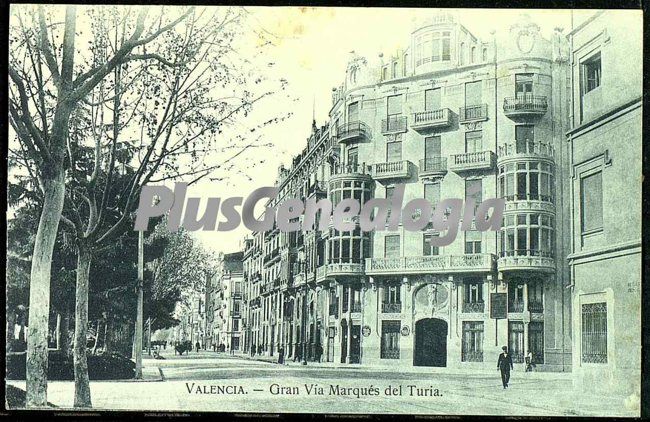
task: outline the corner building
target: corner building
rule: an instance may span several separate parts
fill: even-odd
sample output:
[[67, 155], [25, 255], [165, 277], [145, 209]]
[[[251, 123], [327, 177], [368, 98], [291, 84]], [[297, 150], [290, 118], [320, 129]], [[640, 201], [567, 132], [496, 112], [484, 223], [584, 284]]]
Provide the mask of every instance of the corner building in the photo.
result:
[[[515, 26], [484, 41], [473, 36], [451, 15], [435, 15], [411, 33], [410, 45], [390, 56], [381, 56], [373, 63], [352, 53], [343, 84], [333, 90], [329, 124], [317, 129], [315, 123], [306, 147], [289, 168], [279, 168], [277, 203], [289, 198], [329, 197], [334, 206], [343, 199], [354, 198], [363, 203], [372, 198], [390, 198], [396, 184], [405, 184], [404, 204], [415, 198], [426, 198], [434, 206], [444, 198], [481, 199], [503, 196], [506, 200], [503, 227], [499, 232], [460, 231], [453, 244], [442, 248], [430, 247], [429, 237], [442, 235], [428, 228], [420, 232], [399, 231], [339, 232], [331, 226], [328, 231], [255, 233], [246, 243], [244, 272], [249, 296], [248, 311], [252, 322], [249, 343], [268, 356], [283, 348], [287, 359], [318, 360], [345, 364], [493, 368], [502, 345], [508, 345], [516, 362], [521, 362], [529, 349], [534, 355], [538, 370], [571, 371], [571, 360], [570, 276], [565, 258], [570, 244], [569, 204], [562, 201], [568, 152], [565, 140], [569, 102], [568, 44], [559, 29], [548, 41], [539, 34], [539, 27], [524, 16]], [[507, 309], [503, 319], [490, 319], [491, 293], [507, 294]]]

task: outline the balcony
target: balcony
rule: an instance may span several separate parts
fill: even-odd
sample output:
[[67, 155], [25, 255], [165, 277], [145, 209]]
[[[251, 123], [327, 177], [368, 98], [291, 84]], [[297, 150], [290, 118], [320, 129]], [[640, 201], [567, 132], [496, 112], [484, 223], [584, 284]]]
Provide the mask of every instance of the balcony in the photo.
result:
[[554, 161], [554, 149], [551, 144], [532, 140], [519, 140], [517, 141], [512, 141], [499, 146], [498, 149], [498, 164], [504, 163], [508, 161], [515, 161], [519, 159], [528, 159], [532, 158], [543, 159], [550, 161]]
[[407, 131], [407, 116], [391, 116], [386, 119], [383, 119], [382, 122], [381, 131], [383, 135], [386, 135], [399, 133], [403, 133]]
[[485, 306], [485, 302], [463, 302], [462, 307], [462, 312], [465, 313], [484, 313]]
[[364, 275], [364, 264], [360, 263], [330, 263], [321, 266], [317, 268], [316, 273], [316, 282], [323, 282], [326, 278], [346, 276]]
[[517, 120], [529, 117], [536, 117], [544, 115], [546, 112], [548, 107], [547, 98], [544, 96], [522, 95], [520, 96], [504, 98], [503, 108], [504, 114], [509, 117]]
[[447, 107], [442, 109], [418, 112], [414, 113], [413, 114], [412, 128], [419, 132], [426, 131], [431, 129], [444, 128], [451, 125], [451, 112]]
[[485, 253], [484, 254], [447, 255], [425, 256], [412, 256], [389, 258], [366, 258], [366, 275], [390, 275], [413, 274], [442, 273], [488, 272], [492, 271], [494, 260], [494, 255]]
[[419, 176], [426, 178], [438, 178], [443, 177], [447, 172], [447, 157], [435, 157], [433, 158], [421, 159], [419, 164]]
[[407, 160], [401, 160], [403, 161], [378, 163], [373, 166], [373, 178], [377, 180], [386, 180], [388, 181], [400, 179], [409, 179], [412, 175], [412, 163]]
[[487, 170], [492, 169], [495, 164], [495, 154], [491, 151], [482, 151], [478, 152], [475, 152], [451, 155], [451, 162], [449, 166], [449, 169], [457, 173], [468, 171]]
[[524, 302], [522, 301], [514, 301], [510, 302], [509, 300], [508, 305], [508, 313], [522, 313], [524, 310]]
[[382, 313], [401, 313], [402, 311], [402, 304], [400, 303], [382, 303]]
[[549, 252], [537, 250], [520, 250], [503, 251], [497, 262], [499, 272], [500, 271], [529, 271], [531, 270], [545, 272], [555, 272], [555, 260]]
[[540, 300], [533, 301], [529, 300], [528, 305], [528, 310], [532, 313], [543, 313], [544, 309], [543, 304], [544, 303]]
[[352, 303], [351, 312], [354, 313], [360, 313], [361, 311], [361, 307], [362, 307], [360, 302], [354, 302]]
[[481, 104], [479, 105], [475, 105], [463, 107], [459, 108], [459, 123], [466, 123], [478, 121], [483, 121], [487, 120], [487, 104]]
[[343, 164], [337, 165], [332, 168], [332, 174], [329, 181], [331, 182], [337, 179], [342, 179], [367, 180], [371, 180], [372, 166], [368, 165], [364, 163], [355, 163], [351, 164]]
[[371, 138], [371, 130], [369, 126], [362, 122], [353, 122], [342, 124], [337, 127], [336, 133], [336, 137], [339, 143], [346, 143], [361, 142], [367, 140]]
[[329, 306], [329, 316], [338, 316], [338, 303], [330, 303]]

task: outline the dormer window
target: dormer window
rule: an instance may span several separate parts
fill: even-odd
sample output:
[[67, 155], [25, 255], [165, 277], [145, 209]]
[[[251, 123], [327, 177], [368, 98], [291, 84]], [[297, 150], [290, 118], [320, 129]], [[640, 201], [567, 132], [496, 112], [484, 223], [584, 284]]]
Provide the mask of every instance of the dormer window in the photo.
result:
[[447, 61], [451, 60], [450, 46], [451, 32], [449, 31], [434, 31], [416, 37], [415, 44], [415, 66], [431, 62]]

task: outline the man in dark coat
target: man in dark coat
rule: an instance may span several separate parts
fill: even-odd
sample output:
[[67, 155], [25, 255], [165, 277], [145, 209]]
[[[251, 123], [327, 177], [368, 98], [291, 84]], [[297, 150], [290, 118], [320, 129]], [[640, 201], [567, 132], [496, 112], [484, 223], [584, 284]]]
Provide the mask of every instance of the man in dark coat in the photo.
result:
[[514, 369], [512, 359], [508, 352], [506, 345], [502, 347], [503, 352], [499, 356], [497, 366], [498, 370], [500, 370], [504, 390], [508, 387], [510, 375], [510, 370]]

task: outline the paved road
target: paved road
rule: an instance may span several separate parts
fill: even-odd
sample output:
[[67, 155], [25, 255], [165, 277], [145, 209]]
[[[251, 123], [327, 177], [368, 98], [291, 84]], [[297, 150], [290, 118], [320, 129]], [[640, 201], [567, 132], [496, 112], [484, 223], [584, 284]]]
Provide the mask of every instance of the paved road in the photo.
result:
[[[285, 366], [237, 357], [220, 355], [210, 352], [202, 352], [180, 357], [167, 354], [165, 360], [144, 359], [146, 381], [103, 381], [91, 382], [93, 407], [97, 409], [124, 409], [158, 411], [181, 411], [185, 410], [268, 413], [280, 412], [455, 414], [540, 415], [637, 415], [638, 411], [626, 408], [624, 398], [577, 394], [573, 390], [569, 374], [528, 374], [517, 371], [513, 373], [510, 388], [503, 391], [498, 373], [450, 373], [441, 369], [403, 372], [384, 369], [360, 368], [330, 368], [292, 364]], [[72, 382], [50, 382], [48, 390], [48, 400], [60, 407], [71, 407], [74, 387]], [[10, 382], [24, 389], [24, 383]], [[164, 376], [164, 382], [160, 378], [160, 370]]]

